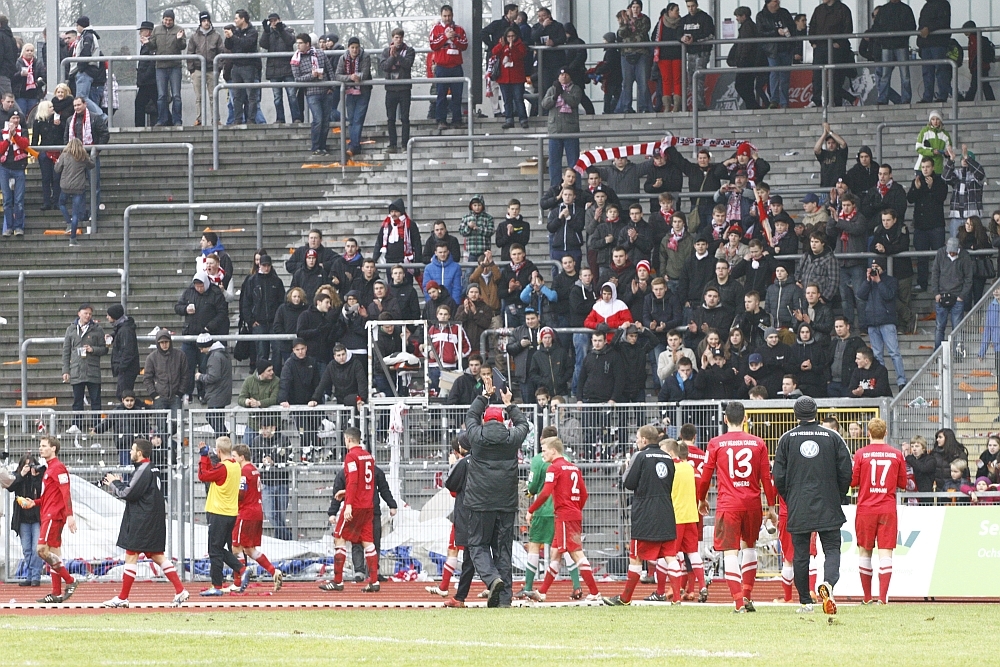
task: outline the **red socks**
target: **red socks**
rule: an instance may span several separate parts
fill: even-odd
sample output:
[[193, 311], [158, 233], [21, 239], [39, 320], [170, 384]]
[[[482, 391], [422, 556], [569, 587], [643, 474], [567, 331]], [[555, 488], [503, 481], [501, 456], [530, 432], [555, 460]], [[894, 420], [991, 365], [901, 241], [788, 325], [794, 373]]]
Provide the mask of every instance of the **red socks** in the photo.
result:
[[379, 561], [378, 554], [373, 545], [364, 547], [364, 554], [369, 577], [369, 583], [373, 583], [377, 584], [379, 580], [378, 575]]
[[343, 583], [343, 571], [347, 556], [347, 551], [346, 547], [338, 546], [335, 547], [334, 566], [334, 583]]
[[755, 584], [758, 563], [756, 549], [754, 548], [748, 548], [741, 551], [742, 560], [741, 569], [741, 573], [743, 597], [752, 598], [753, 589]]
[[892, 574], [892, 558], [890, 557], [880, 559], [880, 569], [879, 576], [880, 588], [879, 599], [883, 604], [887, 604], [888, 590]]
[[137, 565], [131, 564], [126, 564], [124, 567], [121, 591], [118, 596], [120, 600], [127, 600], [130, 594], [130, 591], [136, 577], [138, 568]]
[[249, 557], [255, 561], [271, 575], [273, 576], [275, 572], [275, 569], [266, 556], [259, 549], [255, 549], [253, 553], [251, 553]]
[[[620, 599], [625, 602], [630, 602], [634, 593], [634, 591], [639, 582], [642, 570], [641, 565], [634, 565], [630, 564], [628, 570], [628, 576], [624, 591], [620, 596]], [[653, 563], [651, 560], [649, 563]]]
[[547, 568], [544, 580], [538, 590], [539, 593], [545, 595], [558, 574], [560, 567], [560, 563], [558, 558], [550, 558], [549, 566]]
[[739, 561], [739, 552], [726, 552], [724, 555], [724, 564], [725, 578], [736, 606], [736, 610], [743, 607], [743, 589]]
[[871, 557], [859, 557], [859, 571], [863, 592], [863, 599], [866, 603], [872, 599], [872, 584], [873, 576], [872, 561]]
[[656, 593], [659, 595], [665, 595], [666, 591], [666, 586], [668, 575], [667, 565], [665, 559], [660, 558], [657, 562], [656, 567], [656, 586], [657, 584]]
[[170, 583], [174, 585], [175, 594], [181, 593], [184, 589], [175, 568], [171, 562], [167, 561], [161, 566], [164, 574]]
[[579, 572], [581, 577], [587, 585], [591, 595], [597, 595], [599, 592], [589, 561], [585, 556], [578, 561]]
[[440, 590], [445, 591], [449, 590], [450, 581], [458, 565], [458, 557], [448, 557], [442, 569], [442, 579], [439, 588]]

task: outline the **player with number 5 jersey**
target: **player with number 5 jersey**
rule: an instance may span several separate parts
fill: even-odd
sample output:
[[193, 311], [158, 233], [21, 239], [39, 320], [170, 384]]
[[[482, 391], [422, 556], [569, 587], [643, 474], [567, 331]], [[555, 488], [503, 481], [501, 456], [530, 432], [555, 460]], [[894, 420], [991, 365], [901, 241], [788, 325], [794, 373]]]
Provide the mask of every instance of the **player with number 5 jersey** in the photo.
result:
[[885, 443], [886, 425], [882, 419], [874, 418], [868, 424], [870, 444], [858, 450], [854, 455], [851, 486], [859, 489], [855, 523], [864, 604], [873, 604], [872, 587], [873, 572], [872, 555], [877, 545], [880, 559], [879, 568], [879, 604], [886, 604], [892, 569], [892, 555], [897, 543], [897, 518], [896, 489], [905, 489], [907, 480], [905, 459], [902, 452]]
[[353, 426], [344, 430], [344, 441], [348, 450], [343, 463], [345, 478], [345, 490], [337, 493], [336, 497], [344, 502], [338, 514], [330, 520], [335, 522], [334, 535], [335, 540], [334, 581], [319, 586], [322, 590], [335, 591], [343, 590], [343, 571], [347, 556], [347, 542], [356, 543], [360, 542], [363, 546], [366, 565], [370, 579], [361, 592], [379, 592], [380, 586], [378, 576], [378, 554], [375, 549], [373, 530], [375, 480], [375, 459], [361, 446], [361, 431]]
[[744, 406], [738, 402], [731, 402], [726, 405], [725, 418], [728, 429], [726, 434], [711, 439], [708, 445], [708, 458], [698, 483], [698, 497], [702, 514], [708, 514], [708, 504], [706, 499], [713, 475], [716, 479], [717, 496], [715, 520], [714, 549], [724, 553], [725, 577], [734, 600], [737, 612], [755, 612], [751, 599], [757, 572], [757, 555], [755, 547], [763, 518], [760, 494], [763, 487], [771, 520], [776, 523], [778, 518], [770, 508], [776, 504], [776, 493], [771, 476], [767, 446], [764, 440], [742, 430], [745, 414]]

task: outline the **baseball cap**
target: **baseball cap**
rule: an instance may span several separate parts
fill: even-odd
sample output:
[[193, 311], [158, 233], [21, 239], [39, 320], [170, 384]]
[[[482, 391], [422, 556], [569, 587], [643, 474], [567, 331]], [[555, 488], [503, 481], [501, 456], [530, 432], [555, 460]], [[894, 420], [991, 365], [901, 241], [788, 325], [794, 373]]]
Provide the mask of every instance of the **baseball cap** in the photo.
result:
[[749, 363], [763, 363], [763, 359], [761, 353], [752, 353], [749, 357]]
[[775, 204], [782, 204], [783, 206], [783, 198], [779, 195], [772, 195], [770, 198], [770, 203]]
[[199, 23], [204, 20], [209, 20], [211, 23], [211, 15], [208, 11], [204, 11], [199, 13]]
[[802, 203], [812, 203], [817, 204], [819, 203], [819, 199], [817, 195], [813, 193], [808, 193], [799, 201]]
[[259, 257], [259, 265], [272, 265], [272, 258], [268, 255], [264, 254]]
[[958, 239], [956, 237], [952, 237], [947, 240], [946, 245], [946, 251], [950, 253], [955, 251], [955, 253], [959, 252], [960, 246]]

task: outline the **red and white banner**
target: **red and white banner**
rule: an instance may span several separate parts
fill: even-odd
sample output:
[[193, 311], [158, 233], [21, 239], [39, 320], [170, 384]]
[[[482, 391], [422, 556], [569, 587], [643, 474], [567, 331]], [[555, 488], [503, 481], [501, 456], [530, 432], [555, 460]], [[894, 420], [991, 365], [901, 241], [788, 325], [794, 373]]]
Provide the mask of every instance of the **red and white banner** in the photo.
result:
[[670, 146], [681, 147], [702, 147], [732, 149], [734, 150], [744, 143], [750, 144], [745, 140], [678, 137], [669, 134], [660, 141], [649, 142], [609, 148], [595, 149], [581, 153], [573, 168], [582, 175], [586, 173], [587, 168], [597, 163], [613, 159], [641, 155], [652, 156], [656, 147], [665, 150]]

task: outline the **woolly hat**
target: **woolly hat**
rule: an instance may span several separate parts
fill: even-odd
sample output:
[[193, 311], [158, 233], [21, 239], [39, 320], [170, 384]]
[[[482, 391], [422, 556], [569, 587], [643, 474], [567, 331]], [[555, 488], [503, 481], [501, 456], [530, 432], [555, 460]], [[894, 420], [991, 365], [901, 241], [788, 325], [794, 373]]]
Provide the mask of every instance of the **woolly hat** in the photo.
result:
[[795, 417], [800, 421], [814, 421], [817, 413], [817, 404], [813, 398], [806, 396], [802, 396], [796, 400], [793, 410]]
[[116, 321], [124, 316], [125, 312], [124, 307], [120, 303], [116, 303], [111, 305], [107, 310], [107, 315]]
[[738, 146], [736, 153], [737, 155], [741, 155], [752, 156], [752, 149], [749, 143], [743, 143]]
[[85, 16], [81, 16], [76, 20], [76, 25], [85, 28], [89, 28], [91, 23], [89, 17]]
[[776, 335], [778, 334], [778, 330], [774, 327], [768, 327], [765, 331], [765, 340], [772, 335]]

